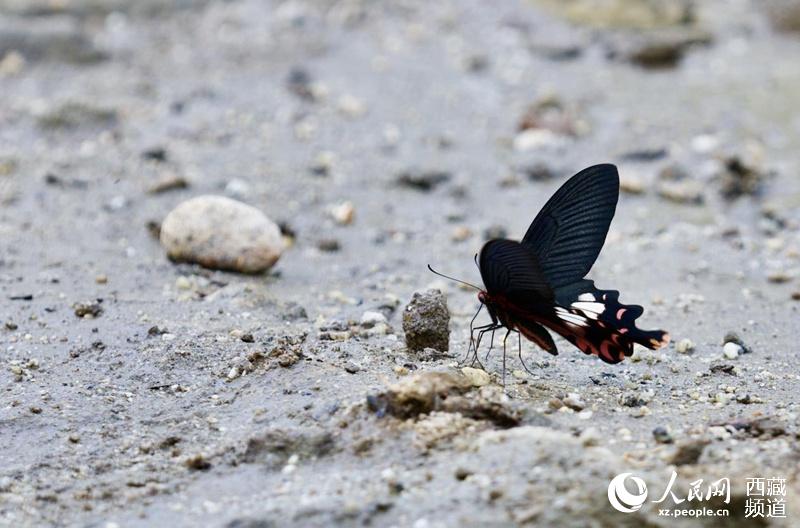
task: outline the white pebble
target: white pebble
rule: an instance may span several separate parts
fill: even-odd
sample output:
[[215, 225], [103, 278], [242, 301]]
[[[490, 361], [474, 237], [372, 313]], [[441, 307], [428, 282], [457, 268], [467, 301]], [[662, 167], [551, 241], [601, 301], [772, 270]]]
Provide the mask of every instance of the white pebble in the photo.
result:
[[723, 354], [725, 358], [730, 359], [735, 359], [739, 357], [743, 350], [741, 346], [733, 342], [729, 342], [724, 344], [723, 350]]

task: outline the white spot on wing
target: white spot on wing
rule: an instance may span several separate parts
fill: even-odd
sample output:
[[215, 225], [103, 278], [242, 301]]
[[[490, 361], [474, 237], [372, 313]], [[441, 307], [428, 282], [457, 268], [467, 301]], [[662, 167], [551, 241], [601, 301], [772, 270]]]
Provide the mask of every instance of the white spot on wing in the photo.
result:
[[605, 305], [601, 303], [597, 302], [576, 302], [571, 305], [574, 308], [581, 310], [585, 312], [592, 312], [596, 314], [602, 313], [605, 309]]
[[581, 301], [595, 301], [595, 298], [593, 294], [589, 293], [584, 293], [580, 295], [579, 294], [578, 300]]
[[564, 321], [569, 324], [580, 326], [587, 326], [588, 324], [585, 318], [577, 314], [569, 312], [565, 310], [556, 308], [558, 318]]

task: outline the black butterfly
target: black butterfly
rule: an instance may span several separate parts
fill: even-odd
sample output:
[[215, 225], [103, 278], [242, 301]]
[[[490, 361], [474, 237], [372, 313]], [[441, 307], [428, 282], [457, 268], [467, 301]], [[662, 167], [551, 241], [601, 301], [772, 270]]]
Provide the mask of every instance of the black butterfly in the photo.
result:
[[[507, 328], [506, 339], [513, 330], [553, 355], [557, 355], [557, 348], [546, 328], [559, 334], [585, 353], [595, 355], [607, 363], [616, 364], [633, 353], [633, 344], [638, 343], [650, 349], [657, 349], [669, 343], [669, 335], [663, 331], [642, 331], [635, 326], [635, 319], [643, 314], [642, 306], [620, 304], [618, 291], [597, 289], [591, 280], [584, 279], [599, 255], [614, 215], [619, 193], [619, 180], [617, 168], [609, 163], [586, 168], [569, 179], [552, 197], [535, 218], [520, 242], [504, 239], [495, 239], [487, 241], [476, 258], [485, 287], [477, 296], [491, 317], [491, 323], [475, 328], [471, 327], [470, 349], [475, 350], [475, 361], [481, 339], [486, 332], [492, 333], [501, 328]], [[479, 333], [477, 340], [473, 339], [475, 330]]]

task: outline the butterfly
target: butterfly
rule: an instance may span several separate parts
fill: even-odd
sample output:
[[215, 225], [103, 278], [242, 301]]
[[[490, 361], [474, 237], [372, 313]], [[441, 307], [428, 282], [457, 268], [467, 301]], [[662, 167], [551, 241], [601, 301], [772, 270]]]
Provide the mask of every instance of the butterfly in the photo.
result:
[[[485, 288], [479, 289], [478, 298], [481, 304], [470, 325], [470, 349], [474, 350], [477, 361], [477, 350], [484, 335], [491, 331], [491, 351], [495, 331], [505, 328], [503, 365], [505, 373], [505, 342], [512, 331], [520, 334], [519, 356], [522, 363], [521, 340], [522, 335], [550, 354], [557, 355], [558, 350], [549, 330], [561, 336], [585, 353], [595, 355], [606, 363], [615, 364], [632, 355], [634, 342], [654, 350], [669, 344], [669, 334], [661, 330], [648, 331], [637, 329], [635, 321], [644, 311], [641, 306], [621, 304], [618, 291], [597, 289], [592, 280], [585, 279], [603, 247], [619, 198], [619, 178], [617, 168], [609, 163], [586, 168], [573, 176], [553, 195], [534, 219], [521, 241], [494, 239], [485, 243], [476, 259]], [[473, 327], [475, 320], [484, 306], [492, 321], [484, 326]]]

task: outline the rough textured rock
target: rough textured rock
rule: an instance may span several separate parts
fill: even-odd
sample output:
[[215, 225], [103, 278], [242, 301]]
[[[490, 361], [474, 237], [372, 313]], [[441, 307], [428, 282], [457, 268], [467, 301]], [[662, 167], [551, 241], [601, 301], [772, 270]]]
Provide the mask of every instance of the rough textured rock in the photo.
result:
[[406, 378], [377, 394], [369, 395], [367, 399], [368, 406], [380, 416], [389, 415], [405, 419], [412, 418], [438, 411], [458, 414], [472, 419], [490, 422], [500, 427], [513, 427], [521, 422], [521, 411], [511, 403], [499, 387], [486, 386], [474, 391], [474, 380], [459, 371], [445, 370], [423, 372]]
[[412, 351], [421, 351], [427, 348], [433, 348], [441, 352], [447, 352], [449, 348], [449, 324], [450, 316], [445, 297], [440, 291], [431, 289], [424, 292], [416, 292], [407, 306], [403, 314], [403, 328], [408, 349]]
[[206, 195], [194, 198], [182, 203], [169, 213], [162, 223], [160, 240], [172, 260], [196, 263], [209, 268], [251, 273], [257, 273], [269, 269], [280, 257], [283, 247], [279, 227], [258, 209], [226, 197]]

